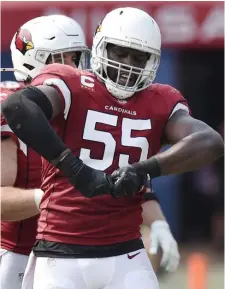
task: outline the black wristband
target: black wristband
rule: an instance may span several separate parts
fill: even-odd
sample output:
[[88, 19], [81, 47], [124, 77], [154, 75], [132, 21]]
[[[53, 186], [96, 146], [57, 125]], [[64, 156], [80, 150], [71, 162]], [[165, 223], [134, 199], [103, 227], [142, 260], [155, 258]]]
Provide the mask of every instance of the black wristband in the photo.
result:
[[151, 158], [144, 161], [142, 161], [138, 163], [133, 164], [133, 165], [138, 171], [142, 173], [149, 174], [150, 178], [152, 179], [161, 175], [161, 172], [159, 164], [156, 158], [155, 157], [151, 157]]
[[158, 202], [159, 203], [160, 203], [156, 195], [154, 194], [156, 193], [151, 192], [149, 193], [145, 193], [144, 196], [144, 201], [149, 201], [153, 200]]

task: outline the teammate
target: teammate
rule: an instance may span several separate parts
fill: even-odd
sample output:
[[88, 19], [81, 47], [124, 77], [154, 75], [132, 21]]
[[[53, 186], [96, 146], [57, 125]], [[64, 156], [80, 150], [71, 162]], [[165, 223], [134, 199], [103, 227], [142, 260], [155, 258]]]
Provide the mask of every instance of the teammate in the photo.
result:
[[[46, 159], [43, 163], [43, 182], [41, 187], [45, 194], [41, 201], [37, 240], [31, 255], [23, 284], [24, 288], [44, 289], [61, 288], [105, 288], [109, 289], [142, 288], [158, 288], [156, 277], [149, 262], [140, 237], [139, 226], [141, 222], [141, 208], [144, 193], [143, 186], [147, 179], [147, 173], [152, 178], [162, 175], [190, 171], [212, 162], [223, 154], [223, 142], [218, 133], [204, 123], [191, 117], [186, 101], [178, 91], [168, 85], [152, 84], [159, 64], [161, 40], [160, 31], [155, 21], [146, 13], [138, 9], [130, 8], [120, 8], [108, 13], [97, 30], [93, 41], [92, 56], [92, 67], [94, 74], [58, 64], [49, 65], [32, 82], [32, 86], [14, 94], [5, 101], [2, 107], [4, 115], [9, 125], [16, 135]], [[158, 153], [161, 145], [166, 142], [173, 145], [167, 152]]]
[[[1, 277], [0, 285], [1, 289], [21, 289], [22, 279], [31, 249], [34, 244], [37, 226], [37, 214], [39, 214], [39, 204], [44, 192], [40, 189], [41, 181], [41, 160], [40, 156], [26, 146], [10, 129], [4, 118], [1, 118], [1, 164], [2, 168], [1, 173], [1, 216], [2, 220], [1, 225], [0, 273]], [[11, 51], [14, 68], [18, 71], [14, 74], [19, 82], [1, 82], [1, 101], [3, 102], [12, 93], [28, 85], [30, 80], [48, 63], [57, 62], [61, 62], [75, 67], [85, 65], [85, 60], [87, 61], [85, 68], [87, 67], [88, 59], [88, 49], [86, 45], [83, 32], [78, 24], [73, 20], [67, 17], [58, 15], [50, 16], [36, 18], [24, 24], [17, 32], [13, 38], [11, 45]], [[8, 222], [15, 220], [25, 220], [18, 222]], [[78, 61], [82, 58], [82, 62]]]

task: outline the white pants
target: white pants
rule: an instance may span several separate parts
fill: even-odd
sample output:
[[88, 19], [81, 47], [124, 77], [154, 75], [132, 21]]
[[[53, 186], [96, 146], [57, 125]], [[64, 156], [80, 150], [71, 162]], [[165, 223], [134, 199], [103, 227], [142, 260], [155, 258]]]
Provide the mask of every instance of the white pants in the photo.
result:
[[20, 254], [5, 250], [6, 249], [0, 249], [0, 288], [3, 289], [21, 289], [23, 276], [24, 276], [25, 269], [27, 265], [28, 260], [28, 256]]
[[103, 289], [158, 289], [158, 282], [147, 255], [145, 249], [142, 249], [137, 251], [115, 257], [101, 258], [68, 259], [60, 258], [36, 257], [31, 253], [26, 271], [25, 272], [22, 289]]

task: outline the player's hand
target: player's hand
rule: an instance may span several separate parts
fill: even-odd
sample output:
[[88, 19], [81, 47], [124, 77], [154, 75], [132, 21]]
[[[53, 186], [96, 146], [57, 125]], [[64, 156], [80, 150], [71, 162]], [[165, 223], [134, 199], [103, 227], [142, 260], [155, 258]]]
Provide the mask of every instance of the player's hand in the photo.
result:
[[82, 168], [80, 170], [76, 176], [75, 180], [71, 179], [71, 181], [75, 186], [85, 197], [89, 198], [102, 195], [111, 194], [113, 187], [113, 181], [111, 176], [103, 172], [104, 171], [97, 170], [83, 164]]
[[178, 249], [177, 243], [173, 237], [168, 224], [164, 221], [161, 221], [157, 220], [152, 223], [151, 227], [150, 238], [150, 242], [149, 253], [153, 255], [157, 254], [159, 248], [160, 246], [163, 252], [161, 261], [160, 266], [162, 266], [166, 271], [171, 272], [175, 272], [179, 264], [180, 259], [180, 255]]
[[50, 162], [54, 165], [61, 171], [62, 171], [72, 185], [82, 193], [85, 197], [89, 198], [93, 197], [107, 194], [111, 194], [113, 186], [113, 181], [111, 176], [106, 174], [102, 171], [94, 169], [84, 164], [82, 160], [78, 158], [68, 149], [67, 149], [56, 159]]
[[124, 167], [117, 170], [113, 172], [112, 177], [114, 181], [114, 187], [113, 191], [114, 195], [118, 197], [121, 196], [133, 196], [139, 192], [146, 183], [147, 179], [147, 174], [141, 173], [134, 167], [131, 165]]

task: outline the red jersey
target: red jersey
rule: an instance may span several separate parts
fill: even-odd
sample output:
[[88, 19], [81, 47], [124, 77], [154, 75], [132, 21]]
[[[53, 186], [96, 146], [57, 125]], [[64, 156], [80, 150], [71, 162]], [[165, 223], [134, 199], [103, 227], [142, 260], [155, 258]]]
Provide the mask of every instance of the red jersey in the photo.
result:
[[[41, 157], [32, 150], [27, 147], [12, 131], [6, 122], [2, 115], [1, 118], [1, 137], [5, 136], [9, 136], [13, 138], [17, 144], [17, 160], [18, 170], [16, 180], [14, 185], [15, 187], [31, 189], [32, 188], [40, 188], [41, 180]], [[14, 222], [9, 222], [1, 221], [1, 248], [18, 253], [26, 255], [29, 255], [33, 246], [35, 242], [36, 233], [37, 227], [37, 221], [38, 217], [36, 216], [22, 221]], [[23, 83], [11, 82], [7, 82], [0, 83], [0, 87], [1, 89], [0, 94], [1, 98], [1, 102], [5, 100], [7, 96], [18, 90], [22, 89], [24, 87]]]
[[[65, 65], [54, 64], [46, 66], [37, 77], [33, 80], [32, 85], [39, 85], [46, 84], [55, 87], [62, 96], [64, 103], [64, 114], [52, 121], [52, 125], [67, 146], [90, 167], [110, 173], [123, 166], [146, 159], [155, 154], [159, 151], [164, 127], [170, 116], [178, 109], [188, 110], [186, 101], [177, 90], [168, 85], [154, 84], [149, 88], [137, 93], [128, 100], [121, 101], [113, 97], [107, 90], [104, 84], [99, 81], [93, 74], [75, 69]], [[71, 244], [86, 245], [106, 245], [120, 243], [136, 239], [140, 237], [139, 227], [142, 222], [141, 212], [142, 196], [114, 198], [108, 195], [87, 199], [69, 183], [66, 177], [57, 169], [43, 159], [43, 177], [42, 189], [45, 193], [41, 203], [41, 213], [38, 224], [38, 234], [37, 239]]]

